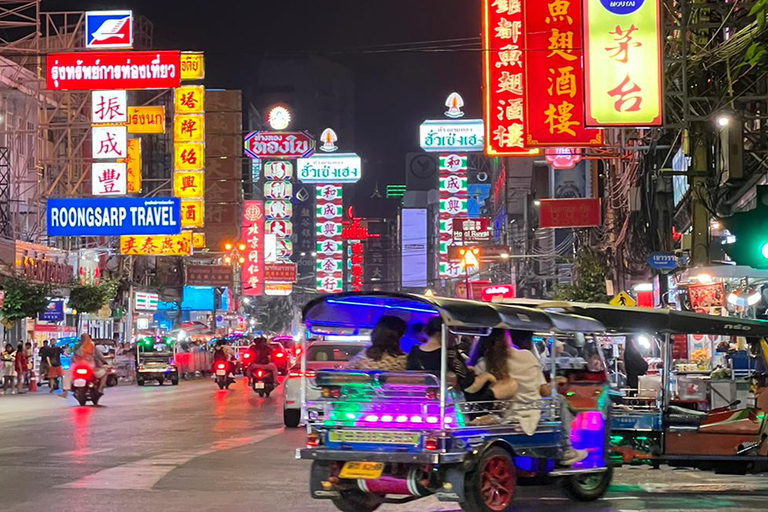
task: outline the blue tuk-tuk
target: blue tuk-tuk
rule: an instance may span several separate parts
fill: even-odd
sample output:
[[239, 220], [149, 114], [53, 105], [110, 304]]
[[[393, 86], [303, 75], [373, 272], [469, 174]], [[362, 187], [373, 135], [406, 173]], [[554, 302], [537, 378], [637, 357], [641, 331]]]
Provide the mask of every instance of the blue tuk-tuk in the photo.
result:
[[[319, 335], [340, 334], [353, 335], [362, 329], [371, 329], [383, 315], [397, 316], [408, 323], [426, 324], [431, 317], [440, 316], [443, 322], [441, 371], [439, 376], [421, 372], [323, 371], [302, 385], [319, 389], [321, 399], [305, 404], [308, 434], [306, 448], [297, 451], [297, 457], [312, 461], [310, 488], [313, 498], [330, 500], [342, 511], [372, 511], [384, 503], [404, 503], [434, 494], [440, 501], [458, 502], [464, 511], [499, 512], [510, 508], [519, 478], [553, 476], [570, 498], [587, 502], [602, 497], [609, 485], [613, 474], [608, 462], [608, 382], [601, 350], [590, 351], [588, 342], [580, 362], [558, 371], [554, 357], [548, 370], [553, 383], [556, 369], [561, 379], [552, 396], [526, 404], [515, 401], [467, 402], [460, 391], [450, 385], [446, 347], [453, 335], [488, 336], [494, 328], [530, 331], [546, 336], [603, 331], [602, 325], [593, 319], [520, 307], [392, 293], [349, 294], [320, 297], [304, 307], [303, 316], [308, 332]], [[588, 457], [569, 468], [559, 467], [566, 432], [570, 432], [570, 446], [587, 451]], [[519, 418], [532, 411], [541, 417], [532, 435], [524, 433]], [[571, 417], [570, 425], [564, 425], [564, 417]]]

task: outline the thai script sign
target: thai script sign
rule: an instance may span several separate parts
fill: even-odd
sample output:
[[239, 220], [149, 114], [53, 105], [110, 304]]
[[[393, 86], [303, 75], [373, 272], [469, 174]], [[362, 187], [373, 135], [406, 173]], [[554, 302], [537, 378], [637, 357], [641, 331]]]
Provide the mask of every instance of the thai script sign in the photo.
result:
[[312, 183], [317, 184], [328, 183], [332, 184], [351, 183], [356, 183], [361, 178], [361, 158], [355, 154], [342, 154], [322, 155], [318, 154], [310, 158], [299, 158], [297, 164], [297, 176], [298, 180], [304, 183]]
[[150, 106], [130, 107], [129, 105], [127, 117], [127, 129], [129, 134], [161, 134], [165, 133], [165, 106]]
[[420, 147], [428, 152], [443, 152], [447, 151], [478, 152], [483, 150], [484, 144], [484, 125], [482, 120], [428, 120], [420, 125]]
[[46, 56], [47, 74], [47, 89], [52, 90], [76, 90], [125, 89], [129, 90], [166, 89], [178, 87], [180, 83], [180, 51], [156, 51], [126, 52], [105, 52], [50, 53]]
[[248, 134], [245, 138], [245, 153], [249, 158], [268, 159], [290, 159], [305, 158], [311, 156], [315, 150], [315, 140], [312, 136], [305, 132], [274, 132], [260, 131]]
[[59, 198], [47, 200], [47, 236], [117, 236], [125, 234], [178, 234], [180, 230], [180, 201], [176, 198], [110, 198], [70, 199]]

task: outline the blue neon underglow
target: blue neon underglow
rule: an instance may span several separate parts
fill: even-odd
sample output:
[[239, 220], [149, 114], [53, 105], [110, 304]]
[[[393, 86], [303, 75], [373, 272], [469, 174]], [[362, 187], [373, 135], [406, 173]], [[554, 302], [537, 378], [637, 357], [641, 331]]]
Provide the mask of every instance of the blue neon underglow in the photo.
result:
[[407, 306], [396, 306], [384, 304], [378, 304], [362, 302], [353, 302], [346, 300], [330, 299], [325, 302], [332, 304], [336, 304], [356, 306], [387, 309], [394, 310], [410, 311], [429, 314], [436, 316], [440, 314], [435, 309], [426, 309]]

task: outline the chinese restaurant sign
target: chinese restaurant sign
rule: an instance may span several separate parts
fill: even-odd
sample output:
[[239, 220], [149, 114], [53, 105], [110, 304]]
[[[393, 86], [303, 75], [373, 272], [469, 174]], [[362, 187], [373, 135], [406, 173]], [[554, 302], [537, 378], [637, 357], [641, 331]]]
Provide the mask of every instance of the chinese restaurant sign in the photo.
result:
[[261, 131], [249, 133], [245, 138], [245, 153], [249, 158], [256, 159], [290, 159], [305, 158], [314, 154], [316, 142], [312, 136], [305, 132], [272, 132]]
[[111, 51], [103, 52], [52, 53], [46, 56], [47, 74], [47, 90], [125, 90], [167, 89], [179, 87], [180, 81], [180, 51]]
[[192, 234], [187, 231], [178, 235], [159, 236], [157, 235], [125, 235], [120, 237], [120, 254], [125, 255], [145, 255], [168, 256], [189, 256], [192, 252]]
[[259, 296], [263, 294], [264, 278], [264, 201], [250, 200], [243, 203], [243, 211], [241, 225], [241, 237], [246, 246], [244, 257], [246, 261], [242, 266], [241, 274], [243, 295], [250, 296]]
[[594, 146], [603, 144], [603, 130], [584, 128], [584, 115], [582, 53], [582, 26], [581, 5], [579, 0], [530, 0], [524, 2], [524, 27], [526, 47], [526, 99], [526, 144], [530, 146]]
[[129, 134], [161, 134], [165, 133], [165, 106], [142, 106], [136, 107], [128, 106], [127, 129]]
[[599, 0], [584, 0], [585, 58], [586, 122], [587, 126], [661, 126], [662, 119], [661, 49], [660, 45], [661, 27], [660, 0], [629, 0], [621, 1]]
[[182, 199], [181, 204], [181, 226], [184, 228], [200, 228], [204, 226], [204, 201], [201, 199]]
[[526, 146], [524, 93], [525, 79], [525, 69], [522, 0], [482, 0], [483, 10], [483, 21], [482, 38], [485, 139], [485, 155], [490, 156], [524, 156], [537, 154], [537, 150], [529, 150]]
[[539, 209], [539, 228], [574, 228], [593, 227], [600, 226], [601, 222], [601, 206], [600, 199], [588, 198], [581, 198], [577, 199], [541, 199]]

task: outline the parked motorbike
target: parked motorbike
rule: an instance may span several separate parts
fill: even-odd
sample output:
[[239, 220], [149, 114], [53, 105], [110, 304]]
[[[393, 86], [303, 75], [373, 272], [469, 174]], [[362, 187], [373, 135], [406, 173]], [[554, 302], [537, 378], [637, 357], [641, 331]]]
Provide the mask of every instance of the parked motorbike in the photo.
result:
[[275, 388], [275, 381], [273, 372], [263, 369], [253, 369], [251, 376], [251, 385], [253, 390], [261, 397], [269, 397], [271, 393]]
[[222, 361], [215, 363], [214, 370], [215, 379], [217, 384], [221, 390], [228, 389], [231, 384], [234, 383], [234, 379], [231, 374], [230, 369], [229, 363]]
[[92, 368], [86, 365], [78, 365], [73, 370], [73, 376], [71, 386], [71, 391], [77, 401], [81, 406], [85, 406], [89, 400], [93, 405], [97, 405], [103, 393], [99, 392], [99, 380], [96, 376]]

